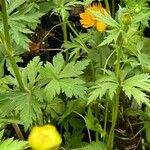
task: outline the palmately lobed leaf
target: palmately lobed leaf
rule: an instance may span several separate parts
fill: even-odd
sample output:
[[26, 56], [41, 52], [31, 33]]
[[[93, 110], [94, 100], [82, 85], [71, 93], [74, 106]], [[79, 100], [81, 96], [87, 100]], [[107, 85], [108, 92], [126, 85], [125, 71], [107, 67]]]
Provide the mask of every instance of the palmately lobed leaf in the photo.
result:
[[0, 92], [0, 109], [1, 107], [0, 112], [1, 116], [6, 116], [11, 113], [11, 112], [15, 110], [16, 106], [18, 100], [22, 99], [22, 98], [25, 94], [19, 91], [17, 91], [13, 90], [15, 91], [11, 91], [7, 92], [9, 91], [4, 92]]
[[[32, 30], [34, 30], [39, 22], [40, 17], [45, 14], [39, 11], [38, 5], [32, 2], [24, 0], [7, 0], [8, 4], [7, 7], [8, 17], [8, 21], [10, 28], [10, 34], [13, 40], [10, 42], [14, 43], [13, 42], [17, 45], [18, 45], [22, 48], [26, 50], [28, 50], [29, 46], [28, 45], [30, 41], [28, 37], [27, 38], [27, 34], [32, 33]], [[0, 27], [2, 23], [3, 22], [0, 22]], [[1, 21], [1, 16], [0, 19]], [[21, 51], [20, 52], [21, 54]]]
[[59, 78], [64, 78], [73, 77], [77, 77], [82, 74], [83, 74], [83, 71], [89, 63], [89, 60], [84, 60], [82, 61], [75, 62], [73, 61], [71, 62], [66, 65], [58, 77]]
[[60, 85], [62, 92], [64, 92], [66, 95], [67, 96], [71, 98], [73, 96], [77, 97], [76, 98], [80, 97], [81, 98], [85, 97], [87, 88], [86, 88], [84, 84], [86, 83], [82, 80], [78, 78], [74, 78], [76, 79], [61, 79], [60, 81]]
[[[3, 150], [22, 150], [26, 148], [27, 148], [27, 142], [25, 141], [14, 140], [13, 138], [8, 138], [10, 139], [2, 140], [0, 142], [0, 149]], [[0, 134], [2, 133], [1, 131]]]
[[110, 73], [106, 75], [105, 75], [98, 80], [96, 81], [95, 86], [94, 84], [91, 88], [90, 87], [91, 91], [89, 94], [88, 104], [92, 102], [97, 100], [97, 99], [101, 100], [101, 99], [108, 91], [108, 94], [111, 100], [113, 99], [114, 95], [115, 94], [117, 89], [119, 85], [116, 77], [114, 73], [110, 72], [112, 73]]
[[150, 92], [150, 75], [148, 74], [140, 74], [136, 75], [125, 80], [122, 84], [123, 92], [124, 90], [125, 94], [129, 97], [130, 100], [132, 96], [133, 96], [133, 97], [137, 102], [140, 106], [143, 102], [144, 103], [148, 106], [150, 107], [149, 97], [146, 93], [146, 92]]
[[87, 88], [85, 87], [85, 83], [84, 81], [80, 79], [80, 75], [83, 74], [83, 70], [85, 69], [89, 62], [89, 60], [78, 61], [76, 62], [73, 61], [66, 64], [65, 63], [63, 56], [61, 53], [59, 53], [53, 58], [52, 63], [47, 62], [41, 70], [40, 73], [44, 80], [47, 80], [47, 84], [44, 89], [48, 101], [52, 101], [55, 96], [60, 94], [61, 93], [65, 93], [67, 97], [70, 97], [74, 96], [78, 98], [79, 97], [84, 97], [86, 93]]
[[22, 92], [18, 91], [15, 91], [11, 92], [4, 92], [0, 93], [0, 112], [1, 116], [6, 116], [12, 113], [13, 112], [15, 112], [18, 116], [22, 123], [23, 121], [25, 129], [26, 131], [32, 124], [32, 123], [37, 121], [41, 115], [41, 107], [38, 100], [36, 98], [33, 94], [29, 93]]
[[134, 87], [145, 90], [149, 92], [150, 92], [150, 76], [147, 72], [147, 74], [142, 74], [136, 75], [132, 77], [127, 79], [128, 80], [125, 80], [123, 84], [125, 88], [126, 87], [130, 88]]
[[42, 114], [41, 109], [41, 107], [38, 101], [35, 96], [29, 93], [26, 94], [21, 98], [17, 100], [15, 106], [16, 106], [15, 108], [16, 112], [19, 112], [20, 120], [23, 122], [25, 130], [26, 130], [34, 123], [32, 122], [36, 122], [39, 119]]

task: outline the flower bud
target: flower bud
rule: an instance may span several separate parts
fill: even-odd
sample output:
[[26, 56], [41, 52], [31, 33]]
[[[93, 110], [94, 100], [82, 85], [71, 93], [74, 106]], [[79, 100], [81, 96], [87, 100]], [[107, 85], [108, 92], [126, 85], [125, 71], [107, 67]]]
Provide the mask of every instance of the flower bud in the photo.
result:
[[132, 21], [131, 15], [130, 14], [126, 14], [124, 15], [123, 15], [121, 19], [123, 24], [128, 25], [130, 25]]

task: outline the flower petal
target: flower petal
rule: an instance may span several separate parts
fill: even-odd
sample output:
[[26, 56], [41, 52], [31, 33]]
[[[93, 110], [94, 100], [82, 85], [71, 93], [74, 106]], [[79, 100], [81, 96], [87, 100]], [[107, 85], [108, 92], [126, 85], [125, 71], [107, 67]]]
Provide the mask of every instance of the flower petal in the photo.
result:
[[102, 32], [106, 29], [107, 25], [108, 24], [103, 23], [105, 22], [97, 21], [97, 20], [95, 16], [91, 11], [96, 11], [100, 13], [104, 14], [106, 10], [104, 10], [106, 9], [102, 7], [101, 3], [94, 3], [86, 9], [85, 12], [80, 14], [80, 19], [81, 17], [80, 21], [83, 27], [85, 28], [92, 27], [96, 27], [97, 30], [101, 32]]
[[104, 22], [101, 22], [97, 21], [95, 25], [97, 30], [101, 32], [105, 31], [107, 26]]
[[59, 144], [60, 145], [62, 140], [58, 132], [55, 127], [56, 126], [50, 125], [44, 125], [46, 126], [34, 127], [32, 130], [28, 138], [28, 142], [30, 147], [35, 150], [55, 150], [53, 149], [57, 150], [59, 148]]
[[93, 20], [93, 16], [89, 11], [85, 11], [85, 12], [80, 14], [81, 21], [80, 19], [80, 21], [83, 27], [86, 28], [94, 26], [95, 22], [94, 18]]

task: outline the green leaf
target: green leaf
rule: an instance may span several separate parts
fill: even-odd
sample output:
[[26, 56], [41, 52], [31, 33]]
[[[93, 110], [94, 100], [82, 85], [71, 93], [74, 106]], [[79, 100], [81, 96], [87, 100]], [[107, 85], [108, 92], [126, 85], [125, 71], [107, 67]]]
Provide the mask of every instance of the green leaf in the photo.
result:
[[55, 6], [53, 11], [59, 13], [59, 14], [62, 18], [62, 19], [64, 22], [67, 18], [68, 20], [69, 15], [69, 11], [71, 8], [72, 7], [76, 6], [74, 5], [82, 4], [82, 3], [76, 0], [71, 0], [73, 1], [57, 1], [55, 2]]
[[[150, 16], [150, 11], [148, 9], [146, 12], [142, 12], [138, 14], [133, 17], [134, 23], [136, 23], [141, 22], [145, 20], [148, 21], [148, 20]], [[147, 24], [147, 23], [146, 22], [146, 24]]]
[[[27, 38], [27, 34], [32, 33], [32, 30], [34, 30], [39, 22], [40, 17], [44, 14], [40, 12], [39, 13], [39, 8], [37, 4], [24, 0], [7, 0], [8, 2], [7, 8], [8, 12], [8, 22], [10, 29], [10, 33], [12, 41], [11, 42], [16, 44], [14, 45], [18, 45], [23, 49], [29, 50], [28, 49], [28, 45], [30, 41], [28, 37]], [[2, 24], [2, 19], [0, 16], [0, 27]], [[23, 52], [24, 52], [24, 50], [20, 51]]]
[[141, 64], [144, 70], [145, 71], [149, 73], [150, 73], [150, 56], [144, 53], [140, 53], [139, 55], [138, 53], [138, 58], [140, 62], [140, 66]]
[[[85, 44], [88, 40], [89, 38], [90, 37], [85, 35], [85, 34], [80, 34], [79, 36], [74, 38], [72, 36], [71, 38], [71, 42], [69, 41], [65, 41], [62, 45], [61, 47], [65, 49], [66, 50], [71, 50], [72, 51], [70, 55], [70, 59], [71, 58], [75, 55], [79, 55], [79, 51], [81, 50], [85, 53], [88, 53], [88, 49], [87, 48], [83, 43], [84, 42]], [[81, 40], [82, 38], [82, 42]]]
[[40, 118], [41, 114], [41, 107], [38, 101], [35, 96], [29, 93], [25, 93], [17, 91], [12, 91], [14, 92], [4, 92], [0, 93], [0, 105], [1, 109], [0, 112], [1, 116], [5, 116], [13, 112], [14, 111], [19, 115], [20, 119], [24, 124], [25, 129], [27, 129], [31, 126], [33, 122], [35, 122]]
[[54, 67], [51, 63], [47, 62], [41, 70], [40, 73], [42, 77], [46, 79], [51, 80], [56, 76], [55, 72]]
[[8, 11], [7, 9], [8, 13], [9, 14], [10, 14], [20, 6], [24, 3], [25, 3], [26, 0], [7, 0], [9, 4]]
[[9, 91], [10, 92], [6, 91], [8, 92], [0, 92], [0, 109], [1, 107], [0, 112], [1, 116], [5, 116], [9, 114], [14, 110], [15, 110], [16, 106], [16, 101], [21, 100], [24, 95], [25, 94], [18, 91], [11, 91], [13, 92]]
[[90, 108], [88, 108], [88, 110], [87, 114], [85, 118], [85, 122], [87, 127], [88, 128], [93, 131], [95, 131], [101, 134], [101, 138], [102, 137], [106, 134], [102, 128], [99, 122], [95, 116], [94, 118], [94, 115], [92, 113], [92, 109]]
[[96, 81], [95, 85], [90, 88], [92, 90], [89, 94], [90, 96], [88, 102], [88, 104], [98, 99], [98, 98], [101, 99], [106, 93], [107, 91], [110, 98], [111, 99], [113, 98], [114, 94], [115, 94], [119, 84], [118, 83], [117, 79], [114, 73], [112, 72], [111, 72], [108, 74], [103, 76], [103, 77]]
[[83, 74], [83, 71], [89, 63], [89, 60], [85, 60], [81, 61], [77, 61], [76, 63], [73, 61], [69, 63], [65, 66], [63, 70], [59, 76], [59, 78], [75, 77], [77, 77], [82, 74]]
[[[15, 40], [15, 44], [16, 44], [22, 47], [22, 48], [26, 48], [24, 49], [28, 50], [28, 43], [31, 42], [28, 38], [29, 37], [26, 37], [24, 33], [17, 31], [17, 29], [14, 30], [15, 26], [14, 28], [13, 23], [11, 26], [12, 30], [10, 32], [11, 38]], [[20, 30], [24, 28], [22, 28], [18, 27], [20, 28]], [[20, 40], [21, 39], [23, 40]], [[20, 52], [19, 53], [20, 55]]]
[[53, 100], [53, 99], [56, 95], [57, 93], [59, 95], [60, 94], [60, 90], [61, 88], [59, 84], [58, 80], [54, 79], [52, 79], [46, 86], [44, 89], [44, 91], [46, 95], [47, 99], [49, 102]]
[[67, 102], [67, 107], [60, 120], [61, 123], [67, 116], [68, 116], [73, 112], [77, 112], [81, 114], [85, 111], [85, 106], [86, 108], [87, 101], [83, 99], [75, 99], [77, 100], [72, 100]]
[[60, 115], [64, 115], [63, 114], [65, 110], [65, 104], [63, 100], [58, 98], [56, 98], [53, 100], [47, 105], [46, 112], [52, 116], [52, 118], [53, 118], [57, 120], [58, 120]]
[[15, 110], [18, 111], [19, 111], [20, 118], [24, 125], [26, 131], [32, 124], [34, 123], [32, 122], [37, 122], [37, 120], [39, 120], [42, 114], [41, 110], [40, 106], [41, 107], [39, 103], [35, 97], [36, 96], [29, 94], [27, 94], [23, 96], [22, 99], [20, 99], [17, 101]]
[[0, 128], [4, 128], [7, 126], [5, 125], [14, 124], [21, 124], [22, 126], [22, 123], [19, 119], [14, 117], [10, 115], [10, 117], [0, 117]]
[[0, 141], [0, 149], [3, 150], [22, 150], [26, 148], [27, 148], [27, 142], [23, 141], [15, 140], [12, 139], [14, 138], [8, 138], [10, 139], [5, 139], [7, 140]]
[[85, 69], [88, 64], [88, 62], [90, 61], [86, 60], [75, 62], [72, 61], [72, 62], [65, 64], [65, 62], [61, 53], [58, 53], [53, 59], [53, 64], [48, 62], [45, 65], [41, 70], [40, 72], [42, 77], [45, 79], [43, 80], [47, 80], [47, 84], [44, 89], [48, 101], [51, 101], [55, 96], [61, 94], [59, 93], [64, 93], [69, 97], [75, 96], [76, 97], [84, 97], [86, 93], [86, 89], [88, 89], [84, 86], [85, 82], [81, 79], [80, 80], [80, 75], [83, 74], [83, 70]]
[[122, 32], [122, 35], [124, 39], [123, 46], [126, 52], [132, 55], [134, 55], [141, 51], [141, 50], [143, 47], [143, 38], [137, 34], [138, 29], [136, 28], [129, 28], [128, 32], [126, 33], [127, 32]]
[[74, 78], [76, 79], [61, 79], [60, 81], [60, 85], [62, 92], [64, 92], [66, 95], [67, 96], [71, 98], [73, 96], [78, 97], [76, 98], [80, 97], [83, 98], [85, 96], [87, 88], [83, 85], [86, 83], [82, 80], [78, 78]]
[[115, 28], [119, 28], [120, 26], [120, 24], [115, 21], [111, 16], [110, 14], [105, 11], [105, 13], [103, 14], [97, 11], [90, 10], [96, 18], [97, 20], [105, 23], [110, 26]]
[[85, 122], [88, 129], [89, 128], [91, 130], [95, 131], [96, 130], [95, 126], [96, 122], [96, 119], [92, 113], [92, 111], [89, 107], [87, 114], [85, 118]]
[[89, 6], [92, 2], [94, 0], [83, 0], [83, 4], [85, 7], [85, 8]]
[[150, 66], [150, 56], [144, 53], [140, 53], [139, 55], [138, 53], [138, 58], [140, 62], [141, 63], [143, 64], [141, 65], [146, 65]]
[[150, 50], [149, 52], [150, 46], [150, 38], [144, 37], [143, 38], [143, 44], [144, 42], [143, 47], [143, 52], [146, 54], [150, 55]]
[[101, 46], [109, 44], [113, 42], [116, 44], [118, 38], [121, 32], [121, 30], [119, 29], [115, 29], [117, 28], [110, 30], [107, 31], [108, 35], [101, 44], [97, 45], [100, 46]]
[[54, 67], [54, 69], [53, 67], [55, 74], [59, 74], [65, 64], [65, 62], [61, 53], [59, 53], [55, 56], [54, 57], [52, 62]]
[[39, 72], [41, 68], [42, 62], [40, 62], [40, 58], [37, 56], [38, 57], [34, 57], [32, 61], [29, 62], [27, 66], [23, 69], [22, 73], [22, 77], [25, 84], [29, 89], [32, 89], [40, 78], [39, 76]]
[[67, 145], [68, 149], [74, 150], [75, 147], [80, 147], [86, 144], [84, 143], [86, 142], [82, 142], [82, 140], [84, 136], [84, 135], [81, 130], [73, 130], [73, 131], [72, 135], [70, 132], [65, 132], [64, 135], [65, 141], [65, 145]]
[[7, 140], [2, 140], [3, 134], [4, 134], [4, 130], [3, 130], [1, 131], [0, 132], [0, 149], [3, 150], [25, 150], [23, 149], [27, 148], [27, 142], [25, 141], [13, 140], [13, 138], [5, 139]]
[[50, 11], [53, 7], [54, 6], [54, 2], [51, 0], [49, 1], [39, 2], [38, 4], [41, 12], [43, 12], [45, 14], [49, 12], [50, 12]]
[[125, 93], [129, 98], [130, 100], [132, 95], [133, 97], [137, 102], [139, 105], [143, 103], [144, 103], [150, 107], [150, 103], [148, 97], [148, 96], [145, 92], [145, 91], [150, 92], [150, 75], [148, 74], [140, 74], [136, 75], [125, 80], [122, 85], [123, 89]]

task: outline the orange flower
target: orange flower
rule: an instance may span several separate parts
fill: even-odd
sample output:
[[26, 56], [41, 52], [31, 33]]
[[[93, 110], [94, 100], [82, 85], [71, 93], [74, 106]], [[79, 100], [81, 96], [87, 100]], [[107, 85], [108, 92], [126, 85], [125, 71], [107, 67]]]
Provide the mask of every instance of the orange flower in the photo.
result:
[[104, 14], [106, 10], [104, 10], [106, 9], [102, 7], [100, 3], [96, 4], [95, 2], [94, 4], [88, 7], [85, 11], [85, 12], [80, 14], [80, 19], [81, 17], [80, 21], [83, 27], [86, 28], [92, 27], [96, 27], [97, 30], [101, 32], [105, 31], [105, 30], [107, 26], [107, 24], [106, 24], [102, 21], [98, 21], [95, 16], [94, 16], [90, 10], [95, 11], [97, 11], [103, 14]]

